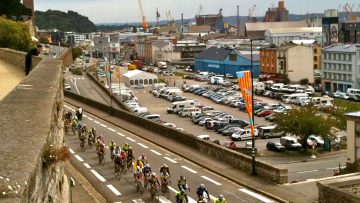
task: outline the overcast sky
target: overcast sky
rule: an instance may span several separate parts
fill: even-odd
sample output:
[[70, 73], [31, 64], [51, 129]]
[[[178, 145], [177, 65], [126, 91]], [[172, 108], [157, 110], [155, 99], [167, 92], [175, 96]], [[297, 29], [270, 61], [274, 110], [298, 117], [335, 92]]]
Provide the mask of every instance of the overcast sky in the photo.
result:
[[[278, 1], [270, 0], [142, 0], [144, 13], [148, 21], [156, 21], [156, 8], [159, 8], [161, 20], [166, 20], [165, 12], [170, 10], [172, 15], [175, 19], [181, 19], [181, 13], [184, 13], [184, 18], [193, 18], [201, 4], [205, 13], [210, 14], [216, 14], [222, 7], [224, 16], [236, 15], [236, 5], [240, 5], [240, 15], [247, 16], [249, 8], [256, 4], [256, 8], [254, 12], [254, 16], [263, 16], [266, 10], [274, 4], [276, 7]], [[34, 0], [35, 4], [35, 10], [45, 11], [49, 9], [55, 10], [59, 10], [67, 12], [69, 10], [75, 11], [87, 17], [95, 23], [115, 23], [138, 22], [140, 21], [140, 12], [138, 0]], [[356, 0], [285, 0], [285, 5], [291, 14], [304, 14], [307, 12], [311, 13], [316, 12], [321, 13], [326, 9], [333, 8], [338, 9], [340, 4], [343, 5], [347, 2], [351, 5], [349, 6], [355, 5], [353, 10], [357, 9], [360, 2]]]

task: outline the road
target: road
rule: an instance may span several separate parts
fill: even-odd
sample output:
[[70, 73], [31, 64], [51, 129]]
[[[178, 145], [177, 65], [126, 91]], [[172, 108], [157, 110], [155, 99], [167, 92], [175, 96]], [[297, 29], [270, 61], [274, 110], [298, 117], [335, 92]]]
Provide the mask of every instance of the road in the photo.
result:
[[[125, 130], [111, 124], [93, 115], [90, 115], [85, 112], [83, 122], [89, 127], [95, 127], [98, 133], [103, 135], [107, 144], [112, 140], [121, 145], [127, 141], [133, 148], [137, 158], [143, 153], [147, 156], [153, 170], [157, 172], [162, 164], [167, 164], [170, 168], [173, 184], [169, 187], [171, 194], [170, 201], [161, 196], [161, 202], [175, 202], [175, 193], [177, 189], [176, 181], [180, 175], [184, 175], [187, 179], [191, 191], [189, 195], [191, 197], [190, 202], [196, 202], [196, 197], [195, 190], [201, 183], [205, 184], [208, 189], [212, 199], [220, 194], [224, 194], [229, 203], [234, 202], [238, 203], [243, 202], [274, 202], [265, 197], [212, 173], [201, 167], [192, 163], [187, 160], [172, 153], [159, 146], [152, 144]], [[87, 148], [85, 152], [81, 152], [78, 137], [69, 135], [65, 137], [67, 145], [70, 147], [72, 155], [72, 161], [74, 165], [94, 186], [109, 202], [151, 202], [149, 193], [147, 192], [142, 195], [135, 190], [134, 182], [132, 174], [128, 173], [119, 181], [114, 179], [114, 167], [110, 160], [108, 150], [105, 157], [106, 161], [105, 165], [98, 165], [97, 156], [94, 149]], [[74, 108], [66, 103], [65, 110], [69, 109], [74, 110]]]

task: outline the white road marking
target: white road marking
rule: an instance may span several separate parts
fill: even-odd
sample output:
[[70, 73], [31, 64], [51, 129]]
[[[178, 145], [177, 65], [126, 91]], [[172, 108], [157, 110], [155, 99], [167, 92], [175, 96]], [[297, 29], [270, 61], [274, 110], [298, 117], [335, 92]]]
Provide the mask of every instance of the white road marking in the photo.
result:
[[76, 78], [73, 79], [75, 80], [70, 79], [70, 80], [74, 85], [78, 94], [80, 95], [80, 93], [77, 86], [76, 81], [77, 83]]
[[209, 194], [210, 198], [210, 199], [215, 200], [217, 198], [213, 196], [214, 195]]
[[135, 142], [135, 140], [129, 137], [126, 137], [126, 139], [131, 140], [129, 141]]
[[135, 202], [133, 203], [146, 203], [141, 199], [135, 199], [131, 201]]
[[86, 114], [85, 116], [84, 114], [83, 117], [87, 118]]
[[92, 121], [93, 119], [89, 117], [87, 118]]
[[107, 128], [107, 126], [103, 124], [100, 124], [102, 127]]
[[106, 179], [97, 172], [96, 171], [92, 169], [93, 170], [89, 170], [102, 182], [106, 182]]
[[176, 161], [168, 157], [164, 157], [164, 158], [173, 163], [178, 163]]
[[213, 180], [206, 176], [200, 176], [203, 178], [217, 185], [221, 185], [222, 184], [218, 182], [214, 180]]
[[[339, 167], [335, 167], [333, 168], [326, 168], [326, 170], [334, 170], [339, 169]], [[346, 166], [341, 166], [343, 167], [340, 167], [342, 169], [346, 168]]]
[[180, 166], [183, 168], [191, 172], [192, 173], [198, 173], [196, 171], [190, 168], [185, 166]]
[[110, 149], [108, 148], [110, 147], [106, 146], [107, 149]]
[[149, 150], [152, 152], [158, 155], [162, 155], [162, 154], [154, 150]]
[[238, 189], [241, 191], [251, 196], [256, 198], [257, 199], [261, 200], [263, 202], [268, 203], [272, 203], [273, 201], [263, 196], [256, 193], [245, 188], [241, 189]]
[[162, 203], [173, 203], [165, 197], [163, 196], [159, 196], [159, 201]]
[[72, 155], [73, 154], [75, 153], [70, 147], [69, 150]]
[[117, 134], [123, 137], [125, 137], [125, 135], [123, 134], [118, 132]]
[[147, 146], [141, 143], [137, 143], [137, 144], [146, 149], [149, 148]]
[[[197, 201], [196, 201], [190, 197], [188, 196], [189, 203], [197, 203]], [[178, 191], [170, 186], [168, 186], [169, 190], [170, 190], [175, 193], [179, 192]]]
[[100, 124], [98, 121], [94, 120], [95, 123]]
[[84, 166], [89, 169], [90, 168], [92, 167], [87, 163], [83, 163]]
[[115, 132], [115, 130], [109, 127], [108, 129], [113, 132]]
[[78, 155], [74, 155], [76, 159], [77, 159], [81, 162], [85, 161]]
[[113, 185], [109, 184], [110, 185], [106, 185], [116, 196], [120, 196], [121, 194]]
[[314, 170], [303, 171], [297, 172], [299, 174], [308, 173], [320, 171], [316, 169]]

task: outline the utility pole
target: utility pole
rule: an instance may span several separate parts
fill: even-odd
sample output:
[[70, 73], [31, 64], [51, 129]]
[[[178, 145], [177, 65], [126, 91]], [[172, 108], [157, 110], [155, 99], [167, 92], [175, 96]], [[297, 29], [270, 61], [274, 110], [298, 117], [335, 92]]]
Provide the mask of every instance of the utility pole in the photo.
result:
[[239, 9], [239, 5], [237, 5], [237, 36], [241, 35], [240, 34], [240, 24]]
[[[250, 38], [251, 56], [251, 90], [252, 98], [251, 96], [252, 108], [252, 123], [253, 127], [255, 125], [254, 118], [254, 83], [253, 84], [254, 79], [254, 75], [253, 60], [253, 40], [251, 39]], [[256, 156], [255, 139], [254, 130], [252, 130], [252, 150], [251, 154], [252, 158], [252, 175], [256, 175], [256, 162], [255, 158]]]
[[183, 33], [184, 21], [183, 17], [183, 13], [181, 13], [181, 39], [183, 35]]

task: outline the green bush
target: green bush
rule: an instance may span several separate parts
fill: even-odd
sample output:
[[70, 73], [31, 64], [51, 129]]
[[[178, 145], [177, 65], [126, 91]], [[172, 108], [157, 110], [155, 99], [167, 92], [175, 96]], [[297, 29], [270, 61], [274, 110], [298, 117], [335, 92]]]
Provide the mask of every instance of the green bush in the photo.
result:
[[72, 47], [72, 55], [73, 59], [75, 59], [82, 55], [83, 51], [82, 52], [82, 48], [78, 47], [74, 47], [73, 49]]
[[82, 68], [71, 68], [71, 70], [72, 74], [77, 75], [83, 75], [83, 73]]
[[10, 20], [0, 17], [0, 47], [8, 48], [21, 51], [27, 52], [32, 44], [32, 42], [30, 34], [28, 25], [22, 22], [18, 22]]

